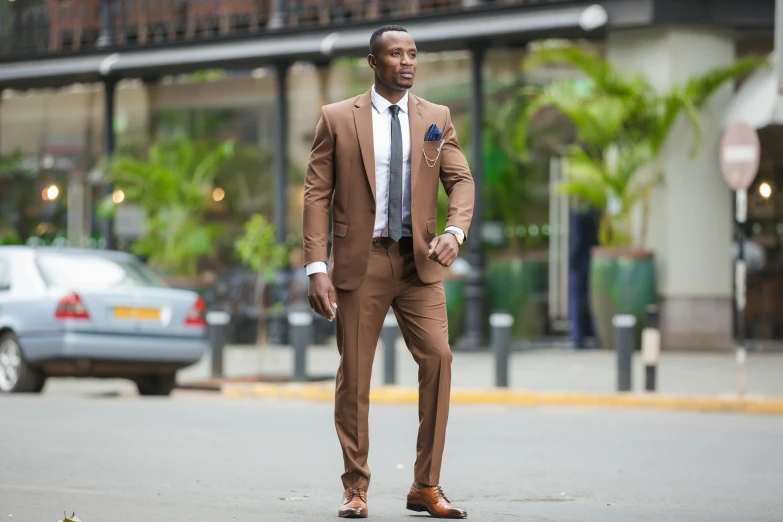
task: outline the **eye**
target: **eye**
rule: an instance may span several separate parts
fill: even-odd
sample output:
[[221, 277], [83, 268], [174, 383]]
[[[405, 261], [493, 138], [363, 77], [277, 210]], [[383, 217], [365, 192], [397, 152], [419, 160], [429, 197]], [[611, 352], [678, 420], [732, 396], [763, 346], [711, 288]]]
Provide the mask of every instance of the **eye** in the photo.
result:
[[416, 53], [411, 53], [410, 56], [415, 59], [417, 55]]
[[400, 54], [399, 51], [393, 51], [392, 55], [395, 56], [399, 55]]

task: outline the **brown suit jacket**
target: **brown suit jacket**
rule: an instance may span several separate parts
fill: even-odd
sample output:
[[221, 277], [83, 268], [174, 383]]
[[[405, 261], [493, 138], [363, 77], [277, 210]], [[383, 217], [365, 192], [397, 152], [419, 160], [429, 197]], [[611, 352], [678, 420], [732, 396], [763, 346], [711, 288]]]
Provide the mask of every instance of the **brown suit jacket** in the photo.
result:
[[[329, 206], [333, 202], [333, 246], [328, 270], [334, 286], [345, 291], [360, 287], [366, 272], [375, 223], [375, 167], [371, 97], [369, 91], [360, 96], [323, 107], [322, 114], [317, 126], [305, 178], [303, 224], [304, 264], [327, 260], [327, 242], [329, 231]], [[414, 256], [419, 277], [425, 284], [442, 280], [441, 264], [427, 259], [429, 242], [436, 236], [438, 181], [442, 183], [448, 196], [447, 226], [457, 226], [467, 234], [472, 217], [474, 201], [474, 184], [468, 165], [458, 141], [448, 107], [430, 103], [409, 93], [408, 99], [411, 140], [411, 212]], [[430, 159], [436, 158], [439, 142], [424, 142], [425, 133], [433, 122], [441, 129], [445, 140], [440, 155], [432, 168], [425, 161], [422, 149]]]

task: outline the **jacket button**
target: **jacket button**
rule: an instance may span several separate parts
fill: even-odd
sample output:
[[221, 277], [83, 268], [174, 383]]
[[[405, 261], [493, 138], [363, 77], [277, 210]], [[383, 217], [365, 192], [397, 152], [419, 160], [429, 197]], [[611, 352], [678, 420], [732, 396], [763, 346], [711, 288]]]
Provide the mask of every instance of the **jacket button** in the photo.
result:
[[374, 215], [376, 211], [375, 208], [376, 207], [372, 207], [370, 210], [370, 212], [373, 216]]

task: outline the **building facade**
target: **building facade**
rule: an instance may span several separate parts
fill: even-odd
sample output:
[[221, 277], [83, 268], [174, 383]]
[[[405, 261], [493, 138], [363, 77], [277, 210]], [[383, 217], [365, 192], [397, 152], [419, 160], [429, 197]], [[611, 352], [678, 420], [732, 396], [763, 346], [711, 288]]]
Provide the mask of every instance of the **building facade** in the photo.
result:
[[[3, 226], [26, 219], [25, 230], [43, 233], [56, 229], [78, 243], [100, 229], [91, 209], [103, 193], [98, 163], [107, 150], [107, 122], [111, 121], [114, 151], [179, 131], [203, 138], [237, 140], [255, 151], [247, 162], [223, 178], [227, 197], [240, 212], [264, 211], [284, 228], [284, 234], [297, 234], [301, 212], [301, 186], [294, 173], [304, 168], [320, 106], [364, 92], [373, 78], [363, 59], [372, 28], [385, 23], [399, 23], [409, 28], [421, 50], [415, 93], [452, 108], [465, 151], [487, 191], [498, 168], [490, 161], [500, 154], [489, 140], [479, 138], [482, 120], [491, 121], [499, 106], [514, 97], [524, 84], [577, 74], [557, 68], [521, 73], [528, 44], [546, 38], [569, 38], [591, 47], [625, 70], [644, 75], [663, 91], [715, 66], [725, 65], [750, 52], [765, 54], [772, 50], [773, 0], [682, 2], [671, 0], [608, 0], [601, 2], [562, 0], [359, 2], [183, 2], [178, 11], [157, 12], [145, 2], [70, 0], [53, 12], [48, 2], [2, 2], [0, 33], [0, 154], [22, 153], [37, 175], [23, 213], [13, 209], [7, 192]], [[676, 126], [662, 154], [666, 182], [654, 194], [646, 247], [655, 251], [664, 345], [670, 349], [728, 349], [733, 340], [733, 197], [719, 173], [718, 148], [726, 107], [734, 96], [734, 87], [726, 86], [702, 114], [703, 142], [696, 157], [689, 156], [690, 130], [686, 124]], [[489, 251], [471, 245], [464, 256], [474, 268], [506, 255], [511, 238], [518, 258], [544, 256], [548, 264], [565, 262], [548, 254], [550, 238], [558, 229], [549, 217], [551, 196], [547, 167], [526, 170], [529, 212], [510, 217], [493, 212], [493, 202], [485, 199], [479, 222]], [[551, 305], [527, 335], [540, 337], [558, 334]], [[783, 338], [783, 330], [757, 330], [760, 337]], [[63, 196], [48, 200], [43, 193], [55, 184]], [[477, 309], [483, 314], [492, 306], [486, 294]], [[224, 72], [199, 76], [193, 72], [218, 68]], [[540, 293], [549, 301], [565, 297], [544, 291]], [[111, 113], [107, 120], [107, 96], [114, 96]], [[282, 162], [274, 156], [282, 148], [288, 152]], [[484, 285], [486, 281], [478, 277], [468, 284]], [[475, 164], [477, 149], [484, 162]]]

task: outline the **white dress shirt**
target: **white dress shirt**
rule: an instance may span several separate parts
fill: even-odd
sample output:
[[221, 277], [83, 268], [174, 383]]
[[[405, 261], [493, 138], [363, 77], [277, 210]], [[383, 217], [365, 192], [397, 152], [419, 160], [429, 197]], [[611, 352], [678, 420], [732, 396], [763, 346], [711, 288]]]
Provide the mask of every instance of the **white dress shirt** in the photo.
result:
[[[393, 104], [377, 93], [373, 84], [371, 91], [373, 133], [375, 164], [376, 205], [374, 237], [388, 237], [389, 182], [390, 176], [391, 144], [391, 114], [389, 108]], [[411, 144], [410, 127], [408, 111], [408, 91], [397, 104], [400, 108], [398, 115], [401, 130], [403, 163], [402, 176], [402, 231], [403, 237], [412, 237], [411, 213], [410, 164]], [[327, 272], [327, 265], [323, 262], [314, 262], [307, 265], [307, 275]], [[447, 231], [453, 229], [464, 235], [462, 231], [456, 227], [447, 227]]]
[[[371, 91], [374, 150], [375, 161], [376, 207], [374, 237], [385, 237], [389, 235], [388, 226], [389, 190], [391, 150], [391, 103], [376, 92], [374, 84]], [[410, 154], [411, 150], [410, 127], [408, 112], [408, 95], [407, 90], [402, 99], [394, 105], [399, 106], [398, 116], [402, 139], [403, 168], [402, 173], [402, 237], [412, 237], [411, 222], [410, 197]]]

